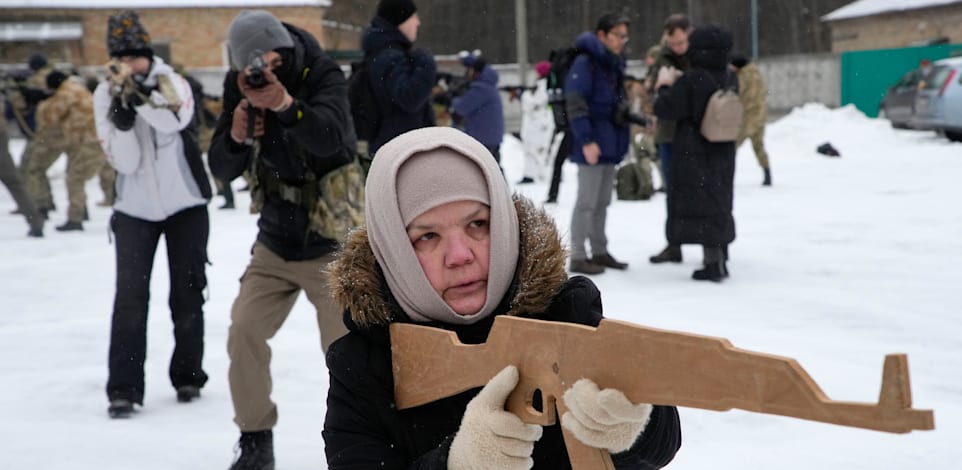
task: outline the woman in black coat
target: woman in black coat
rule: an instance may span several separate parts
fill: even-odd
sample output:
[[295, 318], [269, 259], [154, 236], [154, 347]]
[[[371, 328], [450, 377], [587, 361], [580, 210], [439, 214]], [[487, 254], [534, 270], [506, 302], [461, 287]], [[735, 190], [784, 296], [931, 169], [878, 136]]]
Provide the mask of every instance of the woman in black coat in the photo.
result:
[[[483, 344], [497, 315], [513, 315], [596, 326], [602, 318], [600, 293], [591, 281], [583, 277], [567, 278], [564, 252], [553, 219], [521, 196], [511, 197], [496, 162], [480, 143], [453, 128], [428, 128], [409, 132], [387, 143], [374, 158], [368, 180], [368, 226], [353, 233], [330, 273], [336, 300], [345, 308], [349, 334], [333, 344], [327, 354], [330, 382], [324, 435], [328, 465], [330, 469], [570, 468], [560, 424], [543, 427], [527, 424], [503, 410], [503, 403], [484, 402], [498, 386], [506, 393], [516, 386], [517, 370], [510, 365], [483, 387], [402, 411], [395, 408], [389, 327], [392, 322], [416, 323], [454, 331], [463, 343]], [[593, 446], [609, 449], [617, 469], [656, 469], [671, 461], [681, 444], [679, 417], [675, 407], [627, 403], [628, 414], [625, 421], [631, 432], [605, 431], [605, 442]], [[576, 436], [578, 423], [566, 414], [559, 421]], [[431, 219], [450, 210], [455, 211], [450, 219]], [[505, 439], [514, 451], [504, 451]], [[510, 434], [517, 439], [495, 438]]]
[[694, 30], [689, 38], [689, 56], [691, 69], [675, 81], [669, 72], [659, 75], [654, 111], [659, 118], [677, 121], [677, 126], [673, 143], [673, 156], [670, 169], [673, 179], [669, 192], [667, 235], [670, 244], [702, 244], [704, 251], [704, 268], [693, 272], [693, 279], [719, 281], [727, 277], [727, 246], [735, 239], [735, 225], [732, 213], [733, 201], [733, 183], [736, 151], [734, 142], [708, 142], [699, 131], [709, 97], [719, 88], [726, 87], [737, 89], [737, 76], [728, 70], [728, 56], [732, 46], [732, 35], [725, 29], [712, 25], [705, 25]]

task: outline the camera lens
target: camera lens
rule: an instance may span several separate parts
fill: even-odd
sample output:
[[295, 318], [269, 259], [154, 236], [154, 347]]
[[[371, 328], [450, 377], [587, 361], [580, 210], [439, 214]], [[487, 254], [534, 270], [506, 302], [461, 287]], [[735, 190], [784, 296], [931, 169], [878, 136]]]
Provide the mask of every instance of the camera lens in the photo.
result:
[[245, 80], [248, 85], [254, 88], [258, 88], [262, 87], [266, 85], [266, 79], [264, 74], [261, 69], [251, 69], [249, 73], [246, 75]]

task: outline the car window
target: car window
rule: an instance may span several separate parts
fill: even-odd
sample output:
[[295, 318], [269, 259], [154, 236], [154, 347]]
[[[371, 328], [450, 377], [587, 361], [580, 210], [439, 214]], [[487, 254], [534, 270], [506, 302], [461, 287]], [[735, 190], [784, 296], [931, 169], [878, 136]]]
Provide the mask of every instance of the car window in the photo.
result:
[[906, 73], [899, 81], [896, 85], [898, 87], [915, 87], [919, 79], [920, 71], [918, 70], [913, 70]]
[[937, 66], [929, 75], [924, 82], [923, 89], [938, 89], [945, 82], [952, 70], [951, 67], [943, 66]]

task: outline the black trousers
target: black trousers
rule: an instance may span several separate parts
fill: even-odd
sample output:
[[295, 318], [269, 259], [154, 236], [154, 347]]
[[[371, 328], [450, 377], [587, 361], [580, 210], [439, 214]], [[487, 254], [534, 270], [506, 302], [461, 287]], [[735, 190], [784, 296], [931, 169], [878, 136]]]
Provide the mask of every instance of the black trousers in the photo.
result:
[[175, 346], [169, 367], [169, 376], [174, 389], [186, 385], [203, 386], [208, 378], [202, 367], [204, 344], [203, 291], [207, 284], [205, 272], [209, 231], [209, 217], [206, 205], [185, 209], [159, 222], [148, 221], [117, 212], [112, 215], [111, 225], [116, 245], [116, 288], [111, 329], [107, 394], [109, 399], [123, 398], [142, 404], [144, 392], [144, 365], [146, 357], [147, 319], [150, 281], [155, 253], [161, 234], [165, 236], [170, 276], [169, 304], [174, 327]]
[[563, 165], [571, 153], [572, 139], [570, 131], [562, 131], [564, 135], [560, 144], [554, 160], [553, 167], [552, 177], [549, 189], [548, 198], [549, 201], [556, 201], [558, 195], [562, 172]]

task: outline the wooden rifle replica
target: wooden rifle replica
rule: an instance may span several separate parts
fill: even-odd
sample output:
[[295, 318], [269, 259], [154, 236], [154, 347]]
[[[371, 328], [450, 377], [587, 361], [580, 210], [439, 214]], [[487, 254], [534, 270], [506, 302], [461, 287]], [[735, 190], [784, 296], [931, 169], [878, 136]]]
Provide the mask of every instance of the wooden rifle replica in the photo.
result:
[[[734, 348], [726, 339], [656, 329], [605, 318], [597, 328], [576, 324], [502, 316], [496, 317], [486, 344], [462, 345], [454, 332], [412, 324], [394, 324], [390, 326], [396, 406], [401, 411], [482, 386], [507, 365], [518, 366], [520, 382], [507, 400], [506, 409], [530, 424], [551, 425], [567, 411], [562, 394], [580, 378], [589, 378], [602, 389], [613, 388], [622, 391], [631, 402], [670, 405], [720, 411], [735, 409], [895, 433], [934, 429], [933, 411], [912, 409], [907, 356], [893, 353], [885, 358], [879, 403], [831, 401], [794, 359]], [[573, 469], [614, 469], [607, 451], [586, 446], [563, 428], [566, 445]], [[541, 392], [541, 406], [535, 407], [535, 391]]]

